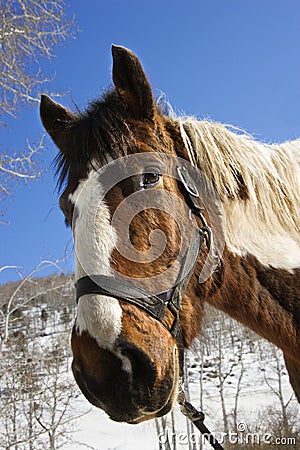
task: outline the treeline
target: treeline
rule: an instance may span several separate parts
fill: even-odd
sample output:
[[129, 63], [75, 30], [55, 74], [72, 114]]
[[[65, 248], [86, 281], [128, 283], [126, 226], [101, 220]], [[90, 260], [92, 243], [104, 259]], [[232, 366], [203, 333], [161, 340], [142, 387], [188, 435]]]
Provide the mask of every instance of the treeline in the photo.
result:
[[[84, 412], [74, 407], [74, 401], [80, 394], [71, 374], [70, 367], [71, 359], [70, 334], [76, 315], [76, 307], [73, 275], [61, 275], [42, 277], [29, 276], [17, 282], [0, 286], [0, 448], [7, 450], [34, 450], [44, 448], [51, 450], [62, 449], [71, 438], [77, 420]], [[207, 415], [206, 424], [219, 436], [223, 436], [224, 448], [269, 448], [270, 443], [244, 442], [246, 434], [262, 436], [267, 434], [277, 440], [276, 449], [298, 449], [300, 444], [300, 417], [298, 405], [288, 386], [288, 378], [281, 352], [273, 346], [236, 322], [213, 308], [207, 306], [203, 329], [203, 336], [196, 342], [186, 358], [185, 375], [185, 391], [188, 398]], [[197, 430], [179, 414], [173, 412], [154, 423], [157, 436], [157, 450], [195, 450], [208, 449], [200, 438]], [[266, 407], [256, 404], [255, 396], [260, 393], [267, 398], [272, 395], [272, 402]], [[229, 437], [240, 438], [237, 447]], [[84, 401], [85, 412], [89, 408], [88, 403]], [[247, 429], [241, 430], [241, 423]]]
[[72, 430], [72, 422], [81, 414], [72, 410], [72, 401], [79, 393], [70, 372], [70, 353], [69, 336], [75, 315], [73, 276], [64, 274], [45, 277], [29, 277], [18, 282], [10, 283], [0, 286], [0, 319], [1, 341], [0, 378], [0, 449], [31, 450], [44, 448], [55, 450], [63, 447], [70, 437]]

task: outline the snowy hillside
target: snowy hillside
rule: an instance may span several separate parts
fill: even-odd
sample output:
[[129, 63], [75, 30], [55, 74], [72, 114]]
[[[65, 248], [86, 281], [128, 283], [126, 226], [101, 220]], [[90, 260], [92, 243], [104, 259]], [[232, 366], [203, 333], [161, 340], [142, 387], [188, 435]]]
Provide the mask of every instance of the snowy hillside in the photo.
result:
[[[141, 449], [145, 450], [182, 449], [194, 450], [211, 448], [207, 445], [201, 446], [197, 430], [193, 430], [176, 406], [175, 411], [164, 418], [139, 425], [114, 424], [102, 411], [91, 406], [79, 391], [73, 379], [70, 368], [71, 360], [69, 337], [76, 311], [71, 277], [60, 276], [38, 279], [21, 289], [14, 285], [0, 287], [2, 337], [7, 334], [2, 346], [0, 369], [0, 449], [29, 450], [37, 449], [92, 450], [111, 450], [115, 449], [130, 450]], [[268, 430], [273, 441], [282, 436], [269, 424], [272, 417], [279, 417], [279, 422], [286, 413], [289, 433], [295, 433], [300, 421], [299, 407], [292, 393], [280, 351], [227, 317], [211, 308], [207, 308], [203, 329], [203, 335], [186, 356], [185, 392], [197, 409], [200, 405], [206, 415], [206, 424], [221, 441], [225, 432], [237, 431], [237, 437], [242, 440], [247, 432]], [[284, 448], [300, 448], [300, 441], [292, 446]], [[233, 443], [227, 437], [227, 444]]]

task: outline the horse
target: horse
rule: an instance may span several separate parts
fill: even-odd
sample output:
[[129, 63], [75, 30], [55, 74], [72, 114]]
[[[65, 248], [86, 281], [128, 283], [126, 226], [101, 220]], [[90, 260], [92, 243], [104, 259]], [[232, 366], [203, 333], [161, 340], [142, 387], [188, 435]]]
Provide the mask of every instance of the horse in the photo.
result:
[[183, 352], [200, 335], [205, 301], [223, 311], [282, 350], [291, 385], [300, 403], [300, 292], [299, 179], [300, 139], [278, 144], [263, 143], [234, 127], [192, 117], [177, 117], [154, 98], [151, 86], [139, 59], [132, 51], [120, 46], [112, 46], [112, 88], [82, 111], [73, 113], [44, 94], [41, 99], [40, 112], [42, 123], [59, 150], [56, 160], [61, 209], [73, 232], [75, 255], [75, 273], [78, 307], [71, 338], [73, 356], [72, 369], [77, 384], [89, 402], [105, 411], [112, 420], [134, 424], [162, 416], [170, 411], [177, 399]]

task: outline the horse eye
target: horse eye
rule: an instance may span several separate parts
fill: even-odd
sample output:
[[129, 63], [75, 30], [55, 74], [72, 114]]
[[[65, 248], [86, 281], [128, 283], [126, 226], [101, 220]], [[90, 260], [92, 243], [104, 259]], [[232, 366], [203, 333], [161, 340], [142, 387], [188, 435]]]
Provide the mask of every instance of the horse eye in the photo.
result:
[[142, 174], [141, 180], [141, 184], [140, 182], [141, 187], [145, 187], [145, 188], [153, 186], [159, 183], [161, 175], [160, 173], [156, 172], [144, 172], [146, 173]]

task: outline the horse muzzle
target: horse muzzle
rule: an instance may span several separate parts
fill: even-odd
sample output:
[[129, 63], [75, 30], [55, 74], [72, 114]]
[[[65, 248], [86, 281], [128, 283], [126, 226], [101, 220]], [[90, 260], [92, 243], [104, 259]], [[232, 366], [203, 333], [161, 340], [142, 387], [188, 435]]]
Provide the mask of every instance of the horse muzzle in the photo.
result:
[[162, 376], [161, 369], [146, 352], [132, 343], [120, 338], [113, 349], [104, 349], [99, 347], [95, 339], [86, 332], [78, 334], [74, 326], [72, 336], [72, 343], [73, 359], [72, 368], [75, 379], [82, 392], [90, 403], [106, 412], [112, 420], [119, 422], [137, 423], [164, 415], [171, 409], [176, 398], [178, 381], [176, 358], [166, 367]]

